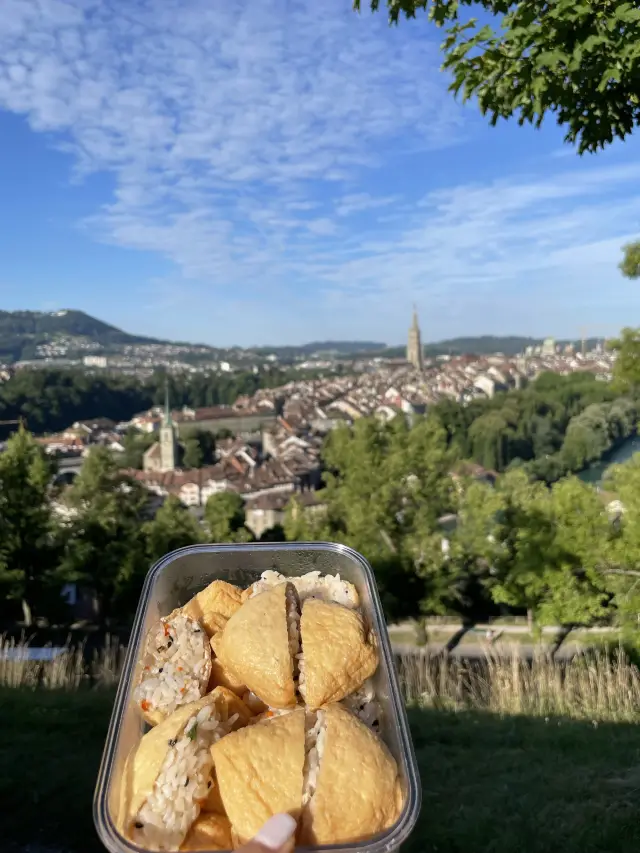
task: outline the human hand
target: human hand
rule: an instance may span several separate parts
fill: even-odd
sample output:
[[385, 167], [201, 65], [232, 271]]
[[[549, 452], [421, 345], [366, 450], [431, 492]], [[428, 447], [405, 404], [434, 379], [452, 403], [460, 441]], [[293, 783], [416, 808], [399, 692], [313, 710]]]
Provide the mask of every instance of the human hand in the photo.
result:
[[288, 814], [277, 814], [270, 818], [262, 827], [250, 842], [238, 849], [237, 853], [287, 853], [293, 850], [293, 839], [297, 825], [295, 820]]

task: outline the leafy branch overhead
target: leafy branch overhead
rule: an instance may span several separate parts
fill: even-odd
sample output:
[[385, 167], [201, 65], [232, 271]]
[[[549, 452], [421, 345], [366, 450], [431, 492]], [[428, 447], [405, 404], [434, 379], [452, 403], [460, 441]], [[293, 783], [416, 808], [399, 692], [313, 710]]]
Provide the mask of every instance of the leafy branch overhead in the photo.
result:
[[[576, 144], [579, 153], [598, 151], [617, 138], [624, 139], [640, 121], [640, 9], [637, 4], [620, 0], [568, 0], [512, 2], [507, 0], [394, 0], [387, 0], [390, 23], [398, 23], [401, 17], [414, 18], [421, 12], [447, 33], [441, 47], [444, 54], [443, 68], [454, 76], [450, 89], [464, 100], [476, 99], [481, 110], [495, 125], [500, 118], [517, 118], [520, 125], [528, 123], [538, 127], [549, 112], [566, 131], [565, 141]], [[372, 12], [378, 10], [381, 0], [370, 0]], [[354, 0], [354, 9], [360, 10], [362, 0]]]
[[624, 276], [630, 279], [635, 279], [640, 278], [640, 242], [636, 241], [623, 247], [623, 259], [619, 266], [621, 271]]

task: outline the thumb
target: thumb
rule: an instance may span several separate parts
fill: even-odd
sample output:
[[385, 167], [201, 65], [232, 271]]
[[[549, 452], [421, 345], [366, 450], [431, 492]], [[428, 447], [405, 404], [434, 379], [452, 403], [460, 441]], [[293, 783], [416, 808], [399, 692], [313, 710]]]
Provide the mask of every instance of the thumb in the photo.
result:
[[293, 842], [297, 824], [291, 816], [283, 813], [274, 815], [264, 824], [253, 839], [245, 845], [238, 849], [237, 853], [287, 853], [293, 849]]

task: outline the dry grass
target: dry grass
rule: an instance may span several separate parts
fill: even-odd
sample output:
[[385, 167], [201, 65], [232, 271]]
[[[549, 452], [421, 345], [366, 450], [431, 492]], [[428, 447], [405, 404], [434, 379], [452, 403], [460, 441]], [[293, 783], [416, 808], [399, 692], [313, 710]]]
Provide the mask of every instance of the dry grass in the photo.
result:
[[523, 660], [516, 651], [507, 659], [493, 656], [488, 651], [483, 660], [468, 662], [426, 653], [400, 655], [397, 659], [403, 691], [408, 704], [420, 707], [456, 711], [465, 710], [486, 711], [503, 715], [525, 715], [531, 717], [562, 716], [579, 720], [640, 722], [640, 673], [619, 648], [613, 655], [604, 650], [580, 654], [570, 662], [554, 661], [543, 653], [536, 654], [532, 661]]
[[[619, 648], [613, 655], [604, 648], [579, 655], [570, 662], [554, 661], [540, 650], [531, 661], [522, 660], [516, 649], [508, 658], [493, 655], [487, 649], [484, 659], [470, 662], [423, 651], [398, 655], [397, 660], [404, 696], [408, 704], [424, 708], [458, 711], [463, 710], [486, 711], [503, 715], [525, 715], [531, 717], [563, 716], [579, 720], [640, 722], [640, 673]], [[0, 687], [75, 691], [85, 685], [101, 688], [111, 688], [118, 684], [126, 648], [108, 636], [104, 647], [89, 657], [84, 647], [65, 646], [52, 660], [35, 660], [28, 658], [29, 640], [25, 637], [19, 642], [0, 635]]]
[[24, 688], [33, 689], [39, 688], [48, 689], [76, 690], [85, 684], [97, 687], [114, 687], [119, 679], [124, 659], [125, 647], [108, 636], [103, 648], [94, 652], [91, 658], [87, 659], [84, 646], [71, 647], [67, 645], [48, 661], [29, 658], [30, 640], [24, 637], [19, 641], [0, 634], [0, 687]]

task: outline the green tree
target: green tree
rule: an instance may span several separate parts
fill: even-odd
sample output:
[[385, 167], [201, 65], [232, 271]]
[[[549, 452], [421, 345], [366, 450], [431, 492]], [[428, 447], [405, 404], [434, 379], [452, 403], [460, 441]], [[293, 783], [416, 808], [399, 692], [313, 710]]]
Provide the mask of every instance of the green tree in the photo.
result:
[[613, 379], [615, 387], [622, 392], [630, 392], [636, 397], [640, 391], [640, 329], [625, 327], [622, 331], [620, 337], [608, 342], [608, 347], [617, 353], [616, 359], [613, 370]]
[[215, 461], [215, 453], [216, 449], [215, 440], [215, 436], [212, 432], [205, 430], [194, 430], [189, 434], [189, 438], [195, 439], [198, 443], [202, 456], [202, 465], [212, 465]]
[[550, 490], [543, 484], [530, 482], [525, 472], [518, 470], [502, 476], [494, 490], [483, 484], [474, 484], [467, 491], [461, 504], [458, 525], [452, 544], [452, 556], [477, 575], [496, 603], [527, 610], [530, 622], [560, 624], [589, 623], [606, 615], [610, 595], [602, 569], [602, 560], [609, 548], [611, 528], [607, 515], [595, 489], [574, 477], [559, 482]]
[[49, 497], [50, 486], [55, 467], [25, 428], [21, 427], [8, 441], [5, 451], [0, 456], [0, 587], [8, 598], [21, 601], [25, 624], [30, 625], [32, 621], [32, 611], [37, 611], [42, 604], [44, 592], [56, 559], [53, 536], [54, 528]]
[[146, 540], [146, 552], [150, 564], [154, 563], [168, 553], [177, 549], [204, 541], [204, 533], [198, 522], [177, 497], [170, 495], [156, 514], [154, 519], [145, 523], [143, 532]]
[[197, 438], [189, 438], [184, 443], [184, 447], [183, 464], [185, 468], [190, 469], [202, 467], [203, 461], [203, 453]]
[[640, 278], [640, 241], [636, 241], [623, 247], [623, 259], [619, 266], [621, 271], [624, 276], [630, 279], [635, 279]]
[[245, 511], [244, 502], [241, 496], [234, 492], [223, 492], [210, 496], [204, 508], [204, 520], [210, 536], [211, 541], [219, 543], [228, 542], [247, 542], [252, 540], [253, 536], [245, 525]]
[[602, 501], [594, 488], [575, 477], [569, 477], [555, 484], [550, 492], [551, 512], [554, 536], [553, 545], [545, 562], [545, 577], [547, 589], [539, 609], [541, 621], [554, 624], [589, 624], [606, 616], [610, 596], [606, 579], [601, 570], [604, 557], [610, 549], [612, 533], [610, 521]]
[[469, 430], [469, 438], [471, 445], [473, 457], [483, 466], [488, 469], [500, 471], [504, 470], [508, 461], [509, 426], [500, 412], [490, 411], [473, 421]]
[[328, 471], [322, 497], [327, 510], [312, 516], [296, 508], [295, 498], [290, 504], [284, 521], [288, 539], [327, 539], [344, 543], [363, 553], [372, 564], [388, 618], [398, 618], [432, 612], [443, 612], [456, 602], [455, 586], [450, 575], [451, 565], [443, 548], [444, 535], [437, 519], [452, 506], [452, 483], [449, 473], [451, 458], [443, 428], [436, 418], [418, 418], [412, 430], [402, 416], [383, 424], [375, 418], [360, 419], [350, 428], [344, 426], [331, 432], [322, 451]]
[[609, 546], [599, 554], [599, 570], [605, 577], [613, 598], [612, 603], [617, 624], [636, 633], [640, 630], [640, 455], [636, 454], [627, 463], [610, 467], [606, 483], [607, 491], [614, 501], [608, 508], [612, 531]]
[[593, 404], [572, 419], [569, 423], [563, 444], [561, 454], [569, 471], [580, 471], [587, 463], [599, 459], [609, 449], [612, 444], [609, 433], [608, 413], [610, 408], [607, 404]]
[[65, 579], [83, 584], [94, 591], [101, 621], [105, 622], [120, 611], [128, 615], [137, 598], [148, 563], [145, 556], [145, 542], [142, 523], [148, 498], [142, 487], [122, 474], [107, 448], [96, 447], [88, 455], [80, 473], [65, 495], [69, 516], [65, 531], [64, 553], [59, 572]]
[[[453, 0], [387, 0], [390, 20], [397, 23], [401, 15], [411, 18], [419, 11], [428, 9], [429, 19], [445, 31], [443, 68], [454, 76], [450, 89], [465, 100], [474, 99], [493, 125], [501, 118], [517, 118], [519, 124], [531, 123], [538, 128], [548, 113], [566, 130], [565, 141], [577, 144], [579, 153], [596, 151], [618, 138], [624, 139], [640, 121], [640, 95], [636, 84], [640, 68], [640, 9], [627, 0], [581, 0], [554, 0], [553, 4], [540, 0]], [[369, 0], [373, 11], [379, 8], [381, 0]], [[466, 9], [478, 10], [478, 18], [468, 15]], [[361, 0], [354, 0], [355, 9], [360, 9]]]
[[118, 462], [121, 467], [141, 470], [143, 466], [143, 459], [145, 451], [157, 441], [157, 435], [153, 433], [144, 433], [134, 429], [128, 429], [123, 438], [124, 452], [122, 452], [118, 458]]
[[527, 610], [530, 626], [532, 626], [538, 609], [543, 599], [546, 585], [544, 576], [549, 552], [553, 542], [553, 528], [550, 516], [548, 490], [543, 484], [530, 482], [525, 472], [518, 470], [505, 474], [497, 483], [496, 492], [501, 502], [495, 516], [496, 526], [490, 534], [490, 544], [494, 547], [488, 555], [491, 566], [487, 584], [495, 602]]

